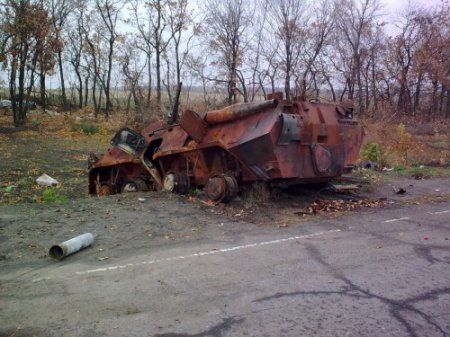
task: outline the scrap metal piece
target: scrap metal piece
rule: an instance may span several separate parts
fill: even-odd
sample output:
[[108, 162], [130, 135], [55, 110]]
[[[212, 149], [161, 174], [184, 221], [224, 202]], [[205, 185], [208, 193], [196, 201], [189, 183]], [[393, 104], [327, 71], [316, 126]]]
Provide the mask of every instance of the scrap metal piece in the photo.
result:
[[197, 113], [191, 110], [187, 110], [182, 113], [181, 119], [179, 123], [180, 127], [184, 129], [197, 143], [201, 142], [201, 141], [206, 133], [208, 125], [204, 120], [204, 117]]
[[144, 137], [135, 131], [128, 128], [123, 128], [119, 130], [110, 142], [112, 146], [114, 146], [133, 156], [137, 155], [145, 149], [147, 144], [146, 143]]
[[293, 114], [289, 114], [281, 113], [280, 117], [282, 124], [282, 129], [277, 145], [288, 145], [292, 141], [300, 141], [300, 130], [298, 124], [297, 116]]
[[208, 124], [215, 124], [224, 123], [237, 120], [242, 119], [251, 115], [255, 113], [265, 111], [269, 109], [275, 108], [278, 104], [277, 100], [273, 99], [268, 101], [248, 103], [243, 103], [235, 104], [220, 110], [213, 110], [206, 113], [205, 119]]

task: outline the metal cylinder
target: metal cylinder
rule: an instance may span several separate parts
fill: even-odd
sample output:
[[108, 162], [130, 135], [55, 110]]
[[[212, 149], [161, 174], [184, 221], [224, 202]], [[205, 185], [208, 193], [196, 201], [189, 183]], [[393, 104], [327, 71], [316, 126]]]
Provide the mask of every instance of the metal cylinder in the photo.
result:
[[277, 107], [278, 101], [273, 99], [268, 101], [247, 103], [241, 103], [232, 105], [220, 110], [213, 110], [206, 113], [205, 120], [208, 124], [215, 124], [227, 122], [244, 118], [255, 113], [264, 111]]
[[59, 244], [53, 245], [49, 250], [49, 255], [55, 259], [62, 260], [63, 258], [89, 246], [94, 242], [94, 236], [90, 233], [85, 233], [66, 241]]

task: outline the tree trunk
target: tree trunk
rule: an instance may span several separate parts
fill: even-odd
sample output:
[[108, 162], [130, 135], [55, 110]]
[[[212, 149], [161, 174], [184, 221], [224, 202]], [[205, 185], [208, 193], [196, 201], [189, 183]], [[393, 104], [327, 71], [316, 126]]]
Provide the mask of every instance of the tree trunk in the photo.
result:
[[439, 115], [441, 116], [445, 116], [444, 110], [444, 106], [445, 94], [447, 90], [445, 84], [442, 84], [441, 89], [440, 99], [439, 104]]
[[58, 54], [58, 63], [60, 79], [61, 93], [61, 99], [62, 109], [65, 111], [67, 108], [67, 100], [66, 96], [65, 87], [64, 76], [63, 69], [62, 52], [59, 51]]
[[88, 73], [86, 77], [85, 78], [84, 83], [85, 81], [84, 90], [84, 105], [86, 108], [88, 104], [89, 92], [89, 87], [90, 71], [88, 71]]
[[350, 94], [350, 90], [348, 90], [348, 89], [350, 85], [348, 83], [344, 88], [340, 97], [340, 102], [342, 102], [346, 92], [347, 92], [347, 90], [349, 91], [348, 98], [350, 100], [352, 100], [352, 94]]
[[274, 77], [270, 77], [271, 81], [271, 92], [274, 93], [275, 93], [275, 79]]
[[168, 120], [169, 124], [174, 124], [177, 122], [179, 113], [179, 101], [182, 87], [182, 83], [180, 81], [178, 84], [174, 102], [173, 108], [170, 119]]
[[447, 103], [446, 101], [445, 117], [446, 119], [450, 119], [450, 89], [447, 89], [447, 93], [446, 97]]
[[130, 106], [132, 94], [132, 92], [130, 91], [127, 96], [126, 111], [127, 116], [129, 113]]
[[261, 73], [258, 77], [259, 81], [259, 84], [261, 89], [263, 93], [264, 100], [267, 100], [267, 95], [265, 90], [264, 83], [263, 79], [261, 77]]
[[413, 113], [414, 116], [416, 114], [418, 109], [419, 109], [420, 99], [420, 94], [422, 79], [423, 78], [422, 73], [419, 73], [418, 75], [415, 93], [414, 94]]
[[336, 95], [332, 82], [331, 82], [329, 77], [327, 76], [325, 76], [325, 80], [326, 80], [332, 94], [333, 102], [336, 102]]
[[159, 49], [161, 44], [157, 43], [156, 46], [157, 46], [156, 51], [156, 83], [156, 91], [157, 89], [156, 98], [156, 108], [158, 112], [159, 113], [161, 109], [161, 66], [160, 62], [161, 52]]
[[429, 122], [432, 118], [433, 114], [436, 115], [437, 113], [437, 99], [436, 95], [438, 90], [438, 82], [435, 80], [433, 80], [432, 83], [433, 89], [431, 97], [430, 107], [427, 119]]
[[371, 81], [372, 93], [374, 108], [376, 114], [378, 110], [378, 101], [376, 83], [376, 77], [375, 62], [375, 58], [373, 55], [374, 52], [372, 51], [371, 73]]
[[359, 115], [362, 116], [365, 114], [365, 106], [363, 98], [363, 91], [361, 75], [361, 61], [359, 55], [358, 55], [356, 59], [357, 59], [356, 65], [357, 65], [356, 70], [358, 90], [358, 101], [359, 111]]
[[[346, 88], [345, 86], [344, 91], [345, 93], [348, 89], [348, 93], [347, 98], [352, 101], [353, 101], [354, 97], [354, 81], [351, 79], [353, 78], [347, 78], [346, 81]], [[344, 94], [342, 94], [341, 98], [341, 102], [344, 95]]]
[[11, 63], [11, 68], [9, 84], [9, 90], [12, 106], [13, 116], [13, 120], [14, 124], [16, 127], [20, 125], [18, 119], [17, 105], [17, 101], [15, 99], [15, 93], [17, 65], [17, 58], [18, 57], [14, 56]]
[[18, 104], [17, 116], [18, 126], [25, 124], [26, 120], [26, 108], [24, 100], [25, 97], [24, 92], [25, 88], [26, 68], [26, 64], [28, 53], [28, 46], [24, 46], [24, 51], [21, 52], [20, 58], [19, 81], [19, 90], [17, 98]]
[[114, 48], [114, 38], [111, 38], [109, 41], [108, 65], [107, 75], [106, 86], [105, 84], [104, 89], [106, 101], [105, 116], [109, 117], [111, 109], [112, 109], [112, 104], [110, 96], [110, 87], [112, 68]]
[[240, 83], [241, 83], [242, 89], [242, 93], [244, 100], [245, 103], [249, 102], [249, 97], [245, 80], [241, 72], [239, 71], [236, 72], [236, 73]]
[[95, 75], [94, 76], [92, 88], [92, 98], [94, 106], [94, 113], [95, 117], [98, 117], [99, 110], [99, 105], [97, 102], [96, 91], [97, 79]]
[[291, 100], [291, 91], [290, 87], [291, 75], [291, 66], [290, 49], [290, 45], [288, 44], [286, 44], [286, 56], [287, 54], [286, 61], [286, 66], [285, 85], [285, 90], [286, 100]]
[[237, 73], [236, 75], [237, 69], [237, 55], [236, 46], [233, 42], [232, 62], [231, 63], [230, 74], [230, 78], [231, 94], [233, 99], [233, 103], [237, 103], [237, 93], [236, 95], [237, 89], [237, 79], [236, 81]]
[[148, 84], [147, 97], [146, 106], [149, 110], [151, 106], [152, 82], [151, 56], [150, 55], [146, 55], [148, 56], [147, 62], [148, 72]]
[[77, 87], [78, 95], [78, 105], [79, 109], [81, 109], [83, 105], [83, 81], [80, 73], [77, 68], [76, 73], [76, 74], [78, 81], [78, 89]]
[[46, 105], [46, 94], [45, 77], [45, 73], [41, 72], [40, 73], [39, 75], [40, 79], [40, 103], [43, 110], [45, 111]]

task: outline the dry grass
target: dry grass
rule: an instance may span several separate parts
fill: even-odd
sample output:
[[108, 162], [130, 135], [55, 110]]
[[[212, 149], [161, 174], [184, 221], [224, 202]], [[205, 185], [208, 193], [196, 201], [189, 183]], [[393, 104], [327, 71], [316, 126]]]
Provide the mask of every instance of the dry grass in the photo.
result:
[[427, 134], [420, 134], [417, 128], [405, 127], [401, 124], [383, 123], [373, 123], [366, 125], [366, 136], [364, 142], [365, 144], [372, 143], [378, 144], [381, 151], [380, 166], [392, 167], [405, 166], [429, 165], [429, 164], [446, 166], [450, 164], [450, 134], [447, 127], [432, 128]]
[[267, 203], [271, 200], [272, 196], [269, 186], [265, 183], [261, 182], [255, 182], [244, 191], [242, 196], [245, 203], [247, 207], [251, 207]]

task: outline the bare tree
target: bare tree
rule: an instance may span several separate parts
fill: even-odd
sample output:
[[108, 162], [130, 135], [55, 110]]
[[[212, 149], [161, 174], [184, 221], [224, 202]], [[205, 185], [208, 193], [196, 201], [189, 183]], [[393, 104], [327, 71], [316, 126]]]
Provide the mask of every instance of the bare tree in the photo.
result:
[[291, 100], [291, 81], [292, 73], [297, 67], [301, 51], [304, 44], [304, 31], [308, 18], [306, 11], [305, 3], [297, 0], [272, 0], [271, 5], [271, 10], [272, 16], [270, 22], [274, 34], [282, 43], [282, 47], [279, 51], [279, 63], [284, 73], [284, 86], [286, 99]]
[[99, 32], [107, 41], [107, 62], [106, 79], [102, 79], [103, 90], [104, 90], [106, 100], [105, 115], [108, 116], [113, 105], [111, 99], [110, 86], [111, 88], [111, 78], [113, 63], [114, 51], [115, 43], [118, 37], [117, 26], [120, 10], [125, 6], [124, 2], [119, 0], [96, 0], [96, 8], [100, 14], [102, 20], [108, 34], [104, 36], [103, 32]]
[[399, 88], [398, 101], [397, 106], [400, 111], [407, 113], [411, 113], [412, 107], [412, 102], [411, 91], [408, 82], [411, 69], [413, 65], [413, 58], [421, 39], [419, 32], [419, 23], [416, 17], [417, 13], [413, 10], [409, 10], [404, 16], [400, 27], [401, 33], [395, 37], [390, 45], [394, 57], [393, 61], [395, 62]]
[[[132, 0], [131, 3], [134, 16], [134, 24], [138, 30], [139, 36], [144, 43], [148, 62], [148, 73], [151, 81], [151, 58], [154, 52], [156, 65], [156, 107], [158, 111], [161, 109], [161, 88], [162, 78], [161, 80], [162, 57], [171, 39], [166, 39], [164, 35], [168, 24], [166, 11], [168, 7], [168, 0], [153, 0], [147, 1], [143, 4], [138, 0]], [[150, 105], [150, 92], [152, 83], [149, 81], [149, 86], [148, 105]]]
[[[59, 40], [64, 40], [62, 36], [63, 28], [66, 23], [68, 17], [72, 10], [74, 10], [74, 2], [69, 0], [45, 0], [46, 4], [46, 7], [48, 7], [54, 31], [55, 31]], [[61, 91], [61, 104], [64, 110], [67, 108], [67, 99], [65, 87], [65, 83], [63, 61], [63, 48], [60, 48], [57, 53], [58, 66], [59, 72], [59, 76]]]
[[121, 46], [122, 53], [121, 51], [120, 61], [123, 74], [125, 78], [125, 86], [129, 91], [127, 102], [127, 112], [129, 111], [131, 98], [133, 99], [136, 115], [142, 115], [143, 110], [142, 110], [144, 101], [143, 98], [143, 94], [139, 83], [141, 79], [143, 71], [145, 67], [145, 63], [141, 64], [138, 53], [138, 48], [136, 48], [136, 41], [132, 41], [130, 38], [131, 42], [124, 42]]
[[[102, 60], [101, 40], [100, 36], [97, 32], [97, 28], [95, 15], [96, 13], [92, 11], [84, 17], [87, 19], [83, 26], [85, 44], [85, 52], [84, 56], [87, 65], [88, 77], [92, 77], [92, 99], [95, 111], [95, 116], [97, 117], [101, 107], [102, 87], [100, 87], [100, 93], [97, 95], [98, 83], [101, 80], [100, 67]], [[86, 80], [85, 85], [86, 90], [85, 95], [85, 100], [87, 99], [88, 95], [87, 89], [89, 84]]]
[[[265, 57], [265, 48], [267, 47], [268, 37], [269, 36], [266, 25], [269, 7], [269, 2], [262, 0], [264, 1], [258, 1], [256, 5], [252, 22], [252, 25], [254, 32], [253, 38], [249, 39], [249, 49], [245, 59], [248, 64], [250, 73], [250, 79], [248, 96], [248, 100], [253, 101], [256, 97], [256, 96], [260, 90], [265, 94], [264, 82], [267, 77], [267, 73], [266, 69], [267, 65]], [[271, 54], [273, 57], [274, 48], [269, 48]]]
[[67, 34], [68, 42], [66, 49], [69, 53], [69, 61], [72, 66], [74, 72], [78, 83], [77, 82], [76, 88], [78, 92], [78, 107], [83, 108], [83, 92], [84, 80], [82, 75], [83, 69], [83, 54], [85, 51], [85, 26], [84, 17], [87, 9], [84, 1], [80, 0], [75, 7], [73, 13], [73, 18]]
[[[187, 0], [175, 0], [170, 2], [169, 1], [168, 12], [168, 21], [173, 49], [175, 63], [176, 81], [176, 91], [174, 99], [170, 99], [170, 103], [172, 107], [169, 122], [172, 124], [176, 122], [178, 118], [179, 103], [182, 85], [181, 76], [182, 67], [184, 63], [189, 50], [189, 44], [194, 35], [190, 35], [186, 42], [184, 52], [180, 51], [183, 33], [183, 32], [187, 31], [189, 25], [192, 21], [190, 12], [187, 7], [188, 3]], [[170, 97], [171, 97], [171, 89], [169, 84], [167, 89]], [[169, 73], [169, 66], [168, 68], [168, 75]]]
[[351, 60], [348, 78], [348, 98], [353, 101], [354, 97], [354, 87], [356, 84], [357, 90], [358, 109], [360, 114], [365, 113], [365, 102], [363, 98], [362, 68], [363, 54], [366, 50], [364, 38], [367, 31], [373, 28], [376, 19], [379, 14], [380, 6], [377, 0], [341, 0], [336, 3], [337, 8], [336, 13], [336, 27], [339, 29], [335, 38], [335, 42], [344, 48], [348, 48], [351, 52]]
[[[431, 80], [432, 88], [432, 92], [429, 96], [431, 101], [428, 110], [428, 117], [441, 115], [446, 118], [450, 118], [450, 37], [450, 13], [448, 10], [448, 1], [443, 1], [439, 8], [426, 10], [417, 12], [416, 21], [418, 21], [420, 26], [421, 45], [417, 50], [414, 61], [418, 69], [416, 72], [419, 76], [416, 84], [415, 101], [414, 107], [419, 105], [420, 91], [427, 77]], [[437, 94], [440, 88], [440, 95]]]
[[299, 72], [298, 70], [300, 83], [298, 82], [300, 99], [304, 100], [306, 99], [307, 81], [308, 76], [317, 73], [313, 70], [316, 68], [315, 63], [321, 52], [325, 44], [329, 43], [328, 38], [334, 27], [334, 23], [335, 17], [334, 12], [335, 8], [332, 3], [326, 0], [321, 0], [315, 4], [311, 20], [305, 29], [305, 33], [307, 37], [303, 48], [300, 53]]
[[[238, 68], [242, 63], [243, 57], [247, 43], [246, 36], [246, 32], [250, 23], [250, 18], [243, 0], [232, 0], [228, 1], [216, 0], [208, 0], [206, 7], [208, 13], [205, 22], [204, 30], [208, 39], [210, 48], [217, 54], [217, 65], [224, 68], [226, 72], [226, 81], [217, 77], [213, 80], [226, 82], [228, 95], [227, 100], [229, 104], [237, 102], [237, 72]], [[244, 97], [245, 101], [248, 98]]]

